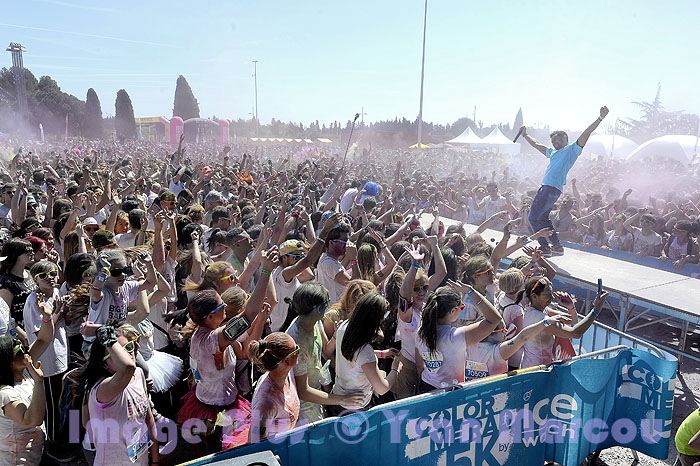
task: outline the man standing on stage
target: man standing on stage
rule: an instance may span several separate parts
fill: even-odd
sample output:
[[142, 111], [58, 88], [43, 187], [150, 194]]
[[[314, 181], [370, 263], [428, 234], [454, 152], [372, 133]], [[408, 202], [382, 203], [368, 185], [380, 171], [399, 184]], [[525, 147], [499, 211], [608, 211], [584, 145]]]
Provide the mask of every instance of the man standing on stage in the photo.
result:
[[[553, 148], [549, 148], [534, 139], [527, 134], [525, 125], [521, 128], [520, 133], [531, 145], [547, 157], [550, 161], [543, 178], [542, 185], [539, 189], [532, 203], [528, 219], [532, 229], [535, 233], [543, 228], [555, 229], [549, 217], [551, 210], [563, 191], [563, 187], [566, 183], [566, 175], [573, 166], [590, 136], [603, 120], [610, 110], [604, 105], [600, 110], [600, 115], [579, 137], [575, 143], [568, 144], [568, 135], [563, 131], [553, 131], [550, 136]], [[555, 231], [550, 238], [552, 244], [551, 249], [546, 238], [538, 238], [544, 257], [549, 257], [553, 254], [563, 255], [563, 247]]]

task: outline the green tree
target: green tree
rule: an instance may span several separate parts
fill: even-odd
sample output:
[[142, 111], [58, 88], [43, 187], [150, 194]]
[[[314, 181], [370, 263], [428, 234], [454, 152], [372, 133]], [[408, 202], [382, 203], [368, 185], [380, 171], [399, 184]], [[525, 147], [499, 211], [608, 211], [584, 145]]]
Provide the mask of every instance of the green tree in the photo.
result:
[[687, 114], [682, 111], [666, 111], [663, 106], [660, 96], [661, 92], [661, 86], [659, 83], [654, 100], [651, 102], [631, 102], [640, 108], [640, 119], [635, 119], [629, 118], [625, 120], [619, 120], [616, 125], [616, 130], [636, 142], [641, 143], [653, 138], [671, 134], [690, 135], [694, 135], [697, 133], [699, 120], [697, 115], [691, 114]]
[[173, 116], [179, 116], [184, 120], [192, 118], [200, 118], [200, 113], [199, 106], [197, 101], [193, 94], [192, 90], [184, 76], [180, 75], [177, 80], [174, 99], [174, 103]]
[[117, 138], [121, 140], [124, 139], [135, 139], [137, 134], [133, 108], [131, 100], [127, 92], [123, 89], [118, 91], [115, 103], [115, 126]]
[[83, 119], [83, 135], [89, 139], [99, 139], [103, 137], [104, 129], [101, 106], [99, 99], [93, 88], [89, 88], [87, 92], [85, 108], [85, 113]]

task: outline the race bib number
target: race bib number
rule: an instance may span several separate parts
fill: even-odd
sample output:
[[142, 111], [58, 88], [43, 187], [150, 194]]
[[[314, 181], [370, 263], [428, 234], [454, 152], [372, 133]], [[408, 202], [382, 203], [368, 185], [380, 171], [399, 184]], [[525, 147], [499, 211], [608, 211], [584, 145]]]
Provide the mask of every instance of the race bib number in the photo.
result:
[[436, 350], [435, 352], [421, 352], [421, 356], [423, 357], [425, 363], [426, 369], [433, 373], [439, 370], [443, 363], [443, 356], [441, 352]]
[[132, 441], [127, 443], [127, 451], [129, 458], [132, 463], [135, 463], [138, 458], [143, 454], [143, 452], [148, 450], [152, 444], [149, 433], [148, 428], [144, 428], [143, 432], [137, 431], [132, 439]]
[[489, 371], [487, 365], [484, 363], [473, 361], [466, 361], [465, 376], [465, 381], [475, 379], [484, 378], [489, 376]]

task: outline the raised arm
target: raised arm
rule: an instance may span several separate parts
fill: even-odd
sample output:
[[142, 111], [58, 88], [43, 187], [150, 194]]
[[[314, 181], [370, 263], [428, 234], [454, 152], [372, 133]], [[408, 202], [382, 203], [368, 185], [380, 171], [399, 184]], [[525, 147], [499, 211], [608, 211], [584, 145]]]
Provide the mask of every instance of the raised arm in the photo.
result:
[[577, 144], [582, 148], [584, 147], [588, 140], [591, 135], [603, 120], [608, 113], [609, 113], [609, 109], [605, 106], [600, 108], [600, 116], [584, 130], [577, 140]]
[[527, 130], [526, 126], [522, 126], [520, 130], [523, 138], [533, 147], [546, 156], [547, 147], [527, 134]]

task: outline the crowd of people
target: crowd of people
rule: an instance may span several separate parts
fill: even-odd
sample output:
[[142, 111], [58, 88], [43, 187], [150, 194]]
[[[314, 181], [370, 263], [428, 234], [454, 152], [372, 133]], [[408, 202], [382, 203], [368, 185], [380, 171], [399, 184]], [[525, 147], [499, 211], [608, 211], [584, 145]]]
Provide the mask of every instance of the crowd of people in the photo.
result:
[[[90, 464], [163, 464], [155, 431], [158, 423], [170, 418], [183, 428], [201, 421], [192, 455], [225, 449], [279, 435], [299, 425], [512, 370], [552, 362], [555, 338], [579, 338], [592, 324], [605, 304], [606, 292], [599, 293], [590, 312], [581, 319], [575, 297], [552, 289], [555, 270], [546, 258], [560, 252], [554, 238], [669, 260], [677, 267], [698, 262], [698, 171], [661, 163], [655, 176], [659, 183], [621, 189], [629, 167], [618, 161], [586, 159], [573, 166], [581, 150], [569, 149], [571, 181], [533, 221], [532, 206], [537, 204], [543, 156], [524, 155], [515, 161], [496, 154], [434, 149], [413, 157], [389, 150], [356, 151], [347, 158], [324, 149], [236, 144], [222, 148], [182, 143], [175, 152], [163, 145], [141, 142], [77, 142], [14, 148], [4, 162], [0, 179], [0, 368], [0, 464], [38, 464], [43, 454], [59, 462], [72, 462], [75, 449], [67, 448], [71, 409], [79, 413], [82, 453]], [[107, 438], [97, 426], [111, 420], [130, 427], [128, 434]], [[480, 235], [487, 227], [504, 231], [502, 241], [490, 245]], [[554, 148], [542, 153], [553, 161], [561, 148], [553, 133]], [[661, 183], [667, 177], [676, 177], [673, 193]], [[504, 270], [502, 258], [516, 254]]]

